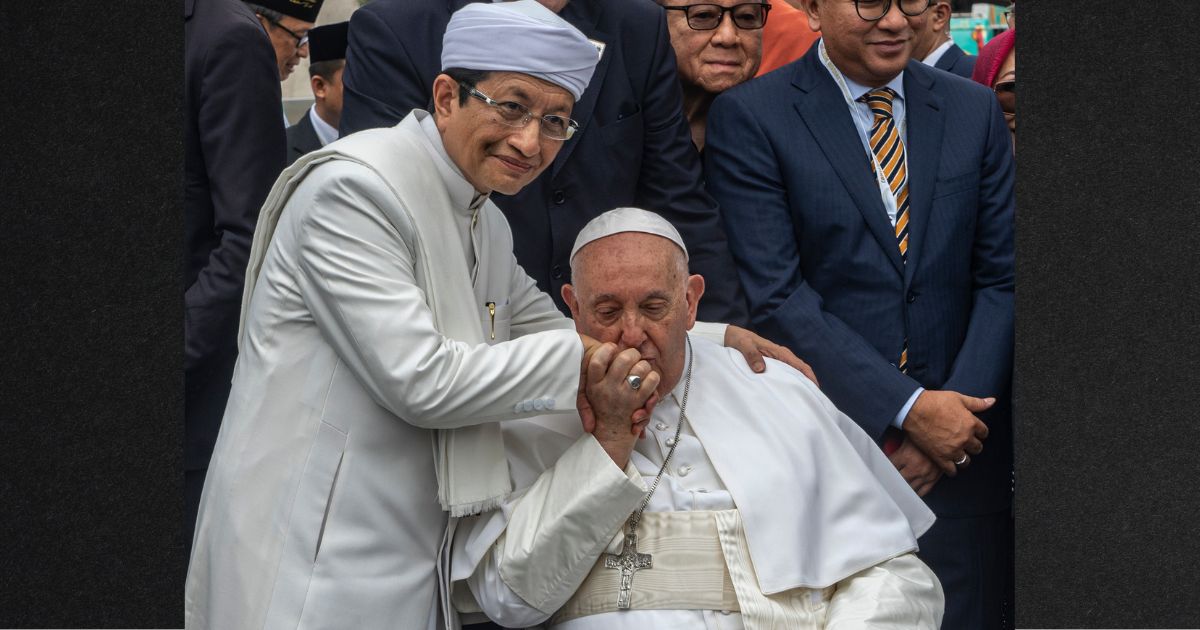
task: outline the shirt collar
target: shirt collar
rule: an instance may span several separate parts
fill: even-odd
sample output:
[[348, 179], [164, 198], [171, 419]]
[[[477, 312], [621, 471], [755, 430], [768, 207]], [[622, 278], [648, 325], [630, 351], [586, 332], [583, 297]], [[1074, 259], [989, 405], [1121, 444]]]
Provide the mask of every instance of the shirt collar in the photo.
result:
[[333, 127], [323, 120], [317, 113], [315, 109], [315, 104], [309, 108], [308, 116], [322, 147], [338, 139], [338, 130]]
[[952, 39], [948, 39], [932, 51], [922, 62], [927, 65], [934, 66], [946, 52], [954, 43]]
[[454, 163], [446, 151], [434, 117], [427, 111], [414, 108], [413, 113], [416, 117], [423, 132], [422, 136], [426, 143], [426, 147], [435, 158], [433, 161], [447, 188], [453, 208], [457, 211], [469, 214], [473, 212], [488, 198], [487, 194], [477, 192]]

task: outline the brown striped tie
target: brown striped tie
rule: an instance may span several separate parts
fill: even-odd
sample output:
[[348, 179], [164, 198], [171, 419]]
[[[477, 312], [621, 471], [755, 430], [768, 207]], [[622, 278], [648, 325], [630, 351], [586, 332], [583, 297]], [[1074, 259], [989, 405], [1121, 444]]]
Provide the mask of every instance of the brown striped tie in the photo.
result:
[[[875, 117], [870, 133], [870, 146], [895, 198], [897, 212], [894, 228], [902, 260], [906, 263], [908, 244], [909, 206], [905, 149], [893, 115], [892, 105], [896, 94], [892, 89], [886, 87], [870, 91], [858, 100], [867, 103]], [[907, 339], [900, 357], [898, 368], [903, 372], [907, 372]]]

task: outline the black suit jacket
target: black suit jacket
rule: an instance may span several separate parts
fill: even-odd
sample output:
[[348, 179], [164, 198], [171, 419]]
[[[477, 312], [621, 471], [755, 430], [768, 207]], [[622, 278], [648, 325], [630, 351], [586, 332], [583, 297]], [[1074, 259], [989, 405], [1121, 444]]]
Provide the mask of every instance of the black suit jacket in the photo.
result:
[[947, 71], [967, 79], [971, 79], [976, 59], [974, 55], [968, 55], [959, 47], [955, 44], [952, 44], [934, 65], [935, 68]]
[[185, 237], [185, 465], [188, 470], [206, 469], [229, 391], [236, 354], [236, 337], [248, 253], [259, 209], [285, 162], [285, 141], [279, 76], [271, 41], [252, 12], [240, 0], [185, 0], [185, 180], [184, 203]]
[[323, 147], [313, 126], [310, 116], [311, 110], [308, 110], [295, 125], [288, 127], [286, 131], [287, 143], [287, 162], [289, 166], [302, 156]]
[[[746, 320], [745, 304], [715, 202], [703, 189], [699, 159], [681, 108], [682, 96], [662, 8], [646, 0], [571, 0], [559, 14], [590, 38], [607, 44], [588, 88], [574, 108], [572, 117], [581, 124], [581, 132], [567, 142], [546, 172], [515, 196], [492, 195], [512, 226], [515, 252], [521, 265], [565, 312], [560, 286], [570, 281], [569, 254], [579, 230], [594, 216], [618, 206], [636, 206], [659, 212], [677, 227], [689, 249], [692, 271], [706, 277], [706, 291], [699, 308], [701, 319], [742, 323]], [[441, 39], [452, 12], [474, 0], [377, 0], [356, 11], [351, 18], [340, 131], [343, 136], [363, 129], [395, 125], [412, 109], [428, 107], [433, 81], [440, 71]]]

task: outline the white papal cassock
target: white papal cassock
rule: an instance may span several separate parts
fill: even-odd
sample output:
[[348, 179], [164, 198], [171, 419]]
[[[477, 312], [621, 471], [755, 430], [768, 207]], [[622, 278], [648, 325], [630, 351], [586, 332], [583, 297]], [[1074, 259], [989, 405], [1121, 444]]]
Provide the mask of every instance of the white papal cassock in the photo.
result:
[[[765, 374], [754, 375], [738, 354], [693, 336], [694, 373], [684, 426], [669, 467], [647, 509], [646, 520], [652, 526], [670, 519], [677, 527], [654, 548], [703, 555], [688, 545], [708, 535], [718, 569], [715, 583], [699, 570], [656, 578], [656, 565], [634, 573], [632, 610], [603, 611], [617, 572], [603, 568], [602, 552], [618, 553], [623, 543], [622, 525], [658, 472], [674, 438], [685, 379], [656, 407], [645, 440], [639, 440], [626, 471], [619, 471], [593, 438], [581, 434], [576, 420], [563, 414], [502, 423], [514, 484], [526, 491], [499, 511], [462, 521], [456, 535], [452, 565], [456, 604], [465, 610], [477, 605], [502, 625], [520, 627], [542, 623], [564, 630], [674, 628], [844, 628], [938, 628], [943, 612], [943, 594], [934, 574], [914, 556], [918, 537], [932, 525], [934, 517], [867, 435], [799, 373], [772, 360]], [[705, 609], [664, 609], [662, 602], [675, 597], [700, 601], [706, 585], [720, 602], [723, 573], [726, 604]], [[573, 594], [585, 579], [609, 579], [609, 591]], [[639, 526], [640, 551], [648, 551], [645, 528]], [[660, 550], [660, 565], [673, 561]]]

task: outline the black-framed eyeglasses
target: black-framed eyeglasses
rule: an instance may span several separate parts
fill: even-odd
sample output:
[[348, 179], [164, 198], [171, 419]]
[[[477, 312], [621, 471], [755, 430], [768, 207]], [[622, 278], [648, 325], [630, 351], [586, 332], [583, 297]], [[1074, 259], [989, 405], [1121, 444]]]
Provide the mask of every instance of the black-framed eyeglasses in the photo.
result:
[[893, 1], [905, 16], [915, 17], [921, 15], [931, 6], [933, 0], [853, 0], [859, 17], [866, 21], [877, 21], [883, 18], [890, 11]]
[[687, 24], [691, 29], [700, 31], [717, 29], [722, 22], [726, 13], [730, 14], [735, 27], [746, 30], [756, 30], [764, 27], [771, 6], [765, 2], [737, 4], [731, 7], [724, 7], [714, 4], [700, 4], [669, 6], [663, 6], [667, 10], [685, 11]]
[[497, 121], [510, 127], [523, 128], [535, 117], [539, 118], [541, 135], [554, 140], [564, 141], [569, 139], [579, 130], [579, 125], [576, 121], [563, 116], [548, 114], [537, 116], [527, 107], [523, 104], [511, 101], [496, 101], [479, 91], [473, 86], [460, 82], [460, 88], [464, 90], [471, 96], [490, 106], [499, 114]]
[[1015, 114], [1016, 93], [1015, 80], [1011, 80], [998, 83], [993, 87], [1002, 110], [1006, 114]]
[[277, 20], [268, 19], [268, 22], [284, 31], [297, 40], [296, 46], [299, 48], [303, 47], [308, 44], [309, 36], [306, 34], [302, 36], [294, 32], [290, 29], [284, 26]]

